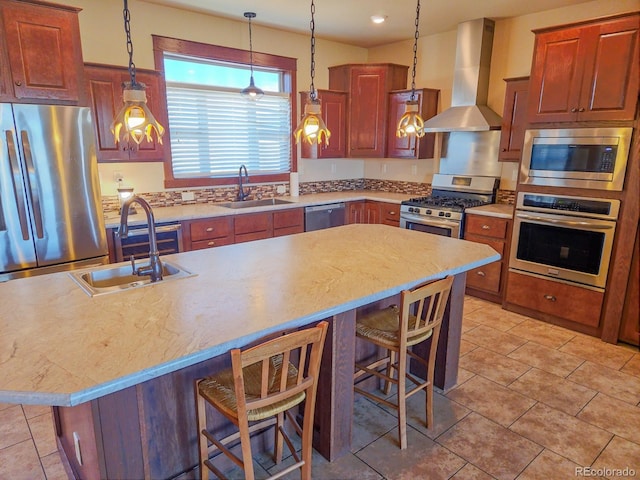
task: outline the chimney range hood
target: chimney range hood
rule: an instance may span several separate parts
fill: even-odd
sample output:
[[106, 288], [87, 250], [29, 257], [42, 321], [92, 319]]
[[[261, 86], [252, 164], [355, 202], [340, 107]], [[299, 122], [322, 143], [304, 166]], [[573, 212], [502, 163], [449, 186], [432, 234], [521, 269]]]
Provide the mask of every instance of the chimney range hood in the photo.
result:
[[424, 127], [425, 132], [459, 132], [464, 131], [471, 132], [497, 130], [501, 128], [502, 118], [487, 106], [490, 67], [495, 21], [484, 18], [480, 18], [458, 24], [455, 65], [451, 107], [443, 112], [425, 121]]

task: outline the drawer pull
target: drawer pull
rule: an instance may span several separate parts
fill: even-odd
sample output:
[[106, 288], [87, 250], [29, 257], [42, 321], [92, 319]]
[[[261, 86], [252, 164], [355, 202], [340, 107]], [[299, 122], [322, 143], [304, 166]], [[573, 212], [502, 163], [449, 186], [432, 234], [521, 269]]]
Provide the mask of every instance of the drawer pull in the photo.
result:
[[214, 228], [212, 227], [208, 227], [207, 229], [206, 227], [206, 232], [213, 232]]
[[483, 224], [481, 228], [484, 230], [490, 230], [491, 227], [489, 225]]
[[209, 246], [213, 246], [215, 245], [215, 241], [210, 241], [206, 244]]
[[544, 295], [544, 298], [549, 301], [554, 302], [556, 301], [556, 297], [553, 295]]
[[390, 215], [394, 215], [397, 213], [394, 211], [389, 211], [388, 214]]
[[478, 276], [484, 277], [486, 276], [485, 272], [481, 271], [478, 271], [476, 272]]

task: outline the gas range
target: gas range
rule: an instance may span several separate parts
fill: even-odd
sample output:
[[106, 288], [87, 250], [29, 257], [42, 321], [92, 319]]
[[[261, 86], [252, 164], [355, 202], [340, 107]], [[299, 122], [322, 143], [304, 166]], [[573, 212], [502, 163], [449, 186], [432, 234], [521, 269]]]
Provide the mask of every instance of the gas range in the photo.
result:
[[495, 202], [496, 195], [499, 179], [492, 177], [485, 177], [435, 174], [432, 183], [432, 196], [417, 197], [402, 202], [400, 212], [400, 227], [458, 238], [462, 237], [464, 213], [465, 209]]

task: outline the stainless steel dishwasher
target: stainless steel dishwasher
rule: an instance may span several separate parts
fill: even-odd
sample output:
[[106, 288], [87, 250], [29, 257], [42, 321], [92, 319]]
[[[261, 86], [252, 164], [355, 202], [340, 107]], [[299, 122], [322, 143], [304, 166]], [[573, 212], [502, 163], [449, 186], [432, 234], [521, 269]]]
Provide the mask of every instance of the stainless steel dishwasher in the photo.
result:
[[345, 224], [345, 203], [341, 202], [342, 203], [337, 203], [313, 206], [305, 208], [305, 231], [310, 231], [343, 225]]

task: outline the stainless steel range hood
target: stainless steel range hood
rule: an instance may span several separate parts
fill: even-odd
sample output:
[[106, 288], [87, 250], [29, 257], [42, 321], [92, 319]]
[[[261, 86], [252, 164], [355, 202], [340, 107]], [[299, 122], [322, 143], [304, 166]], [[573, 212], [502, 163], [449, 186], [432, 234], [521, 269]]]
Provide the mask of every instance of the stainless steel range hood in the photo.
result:
[[478, 131], [498, 130], [501, 128], [501, 117], [487, 106], [488, 90], [493, 39], [495, 22], [485, 18], [481, 18], [458, 24], [454, 79], [452, 93], [452, 103], [450, 108], [425, 122], [425, 131], [432, 132]]

